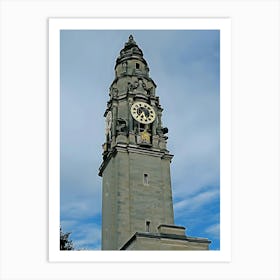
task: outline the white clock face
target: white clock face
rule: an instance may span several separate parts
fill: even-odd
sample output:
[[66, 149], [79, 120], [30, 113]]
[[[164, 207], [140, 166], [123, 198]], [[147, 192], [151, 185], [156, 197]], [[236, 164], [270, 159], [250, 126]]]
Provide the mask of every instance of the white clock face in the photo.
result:
[[135, 102], [131, 107], [131, 113], [134, 119], [139, 122], [145, 124], [147, 124], [152, 123], [155, 119], [156, 115], [154, 109], [148, 104], [144, 102]]

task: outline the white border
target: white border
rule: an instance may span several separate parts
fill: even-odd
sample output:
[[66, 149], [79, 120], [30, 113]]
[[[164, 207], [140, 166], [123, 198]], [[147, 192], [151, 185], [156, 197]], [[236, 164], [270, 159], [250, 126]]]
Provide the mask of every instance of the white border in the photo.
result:
[[[227, 262], [231, 260], [231, 153], [231, 46], [231, 20], [228, 18], [210, 18], [200, 19], [170, 18], [166, 19], [160, 18], [125, 18], [119, 19], [113, 18], [77, 19], [63, 19], [53, 18], [49, 20], [49, 261], [83, 262], [87, 261], [102, 262], [144, 262], [151, 262], [155, 261], [166, 262], [200, 262], [204, 261], [215, 262]], [[127, 29], [128, 21], [130, 29], [149, 29], [180, 30], [190, 29], [197, 30], [202, 29], [206, 30], [215, 29], [220, 29], [220, 71], [221, 75], [220, 84], [220, 130], [221, 156], [220, 160], [221, 172], [220, 182], [221, 196], [221, 213], [220, 220], [221, 246], [219, 251], [161, 251], [160, 253], [156, 251], [118, 251], [59, 251], [59, 189], [60, 176], [59, 171], [60, 163], [59, 158], [60, 154], [59, 139], [60, 134], [59, 119], [60, 114], [59, 110], [60, 106], [60, 75], [59, 71], [60, 67], [59, 63], [60, 45], [60, 29], [69, 29], [73, 30], [94, 29], [102, 30], [111, 29]]]

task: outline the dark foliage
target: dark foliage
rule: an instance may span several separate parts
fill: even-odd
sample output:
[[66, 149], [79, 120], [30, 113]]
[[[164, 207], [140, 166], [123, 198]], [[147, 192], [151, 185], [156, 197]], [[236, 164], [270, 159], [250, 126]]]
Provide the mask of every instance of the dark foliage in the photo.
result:
[[69, 239], [69, 234], [70, 236], [71, 232], [63, 233], [62, 229], [61, 228], [60, 226], [60, 250], [74, 250], [74, 248], [72, 240]]

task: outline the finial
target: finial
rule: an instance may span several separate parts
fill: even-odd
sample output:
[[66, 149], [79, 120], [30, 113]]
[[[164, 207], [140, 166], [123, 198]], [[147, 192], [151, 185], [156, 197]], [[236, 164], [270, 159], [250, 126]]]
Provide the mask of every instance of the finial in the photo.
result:
[[134, 39], [132, 35], [130, 35], [127, 43], [125, 43], [125, 46], [136, 45], [136, 41], [135, 43]]

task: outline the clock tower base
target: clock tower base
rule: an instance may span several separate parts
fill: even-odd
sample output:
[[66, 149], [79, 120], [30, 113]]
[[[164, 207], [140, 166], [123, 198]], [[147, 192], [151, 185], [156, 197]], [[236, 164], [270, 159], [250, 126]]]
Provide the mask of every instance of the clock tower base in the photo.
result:
[[157, 233], [143, 232], [137, 232], [122, 246], [120, 250], [208, 250], [210, 242], [207, 238], [203, 238], [191, 237], [185, 235], [185, 228], [180, 226], [170, 225], [159, 225]]
[[103, 177], [103, 183], [102, 224], [102, 250], [119, 250], [130, 238], [136, 232], [157, 232], [159, 224], [174, 224], [174, 218], [170, 180], [170, 162], [173, 156], [168, 153], [147, 147], [140, 147], [133, 145], [117, 144], [102, 163], [99, 175]]

